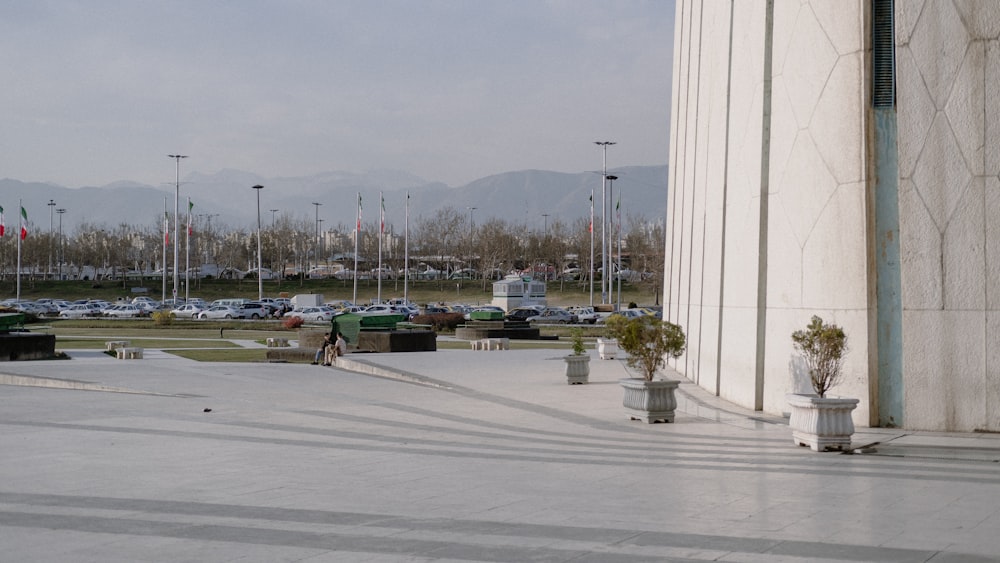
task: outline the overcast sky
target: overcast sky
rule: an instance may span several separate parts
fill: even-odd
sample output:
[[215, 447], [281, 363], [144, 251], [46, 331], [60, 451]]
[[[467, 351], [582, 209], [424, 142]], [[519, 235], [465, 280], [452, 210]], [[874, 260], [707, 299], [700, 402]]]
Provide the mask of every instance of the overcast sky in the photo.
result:
[[0, 91], [0, 177], [80, 187], [130, 180], [156, 185], [174, 180], [173, 152], [190, 156], [181, 163], [181, 173], [242, 169], [265, 177], [298, 176], [337, 170], [399, 169], [454, 186], [500, 172], [529, 169], [575, 172], [601, 169], [600, 139], [619, 143], [608, 151], [608, 167], [667, 163], [674, 2], [669, 0], [268, 0], [199, 1], [11, 0], [0, 3], [0, 58], [4, 84]]

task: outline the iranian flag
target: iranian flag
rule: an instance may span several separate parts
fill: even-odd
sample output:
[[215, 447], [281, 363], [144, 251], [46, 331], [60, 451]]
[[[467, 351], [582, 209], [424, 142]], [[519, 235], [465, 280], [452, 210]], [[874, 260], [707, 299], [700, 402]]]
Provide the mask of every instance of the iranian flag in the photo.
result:
[[21, 216], [23, 220], [21, 226], [20, 238], [23, 240], [26, 238], [28, 233], [26, 225], [28, 217], [25, 209], [21, 206], [20, 210]]
[[4, 211], [2, 206], [0, 206], [0, 237], [4, 236], [5, 232], [4, 215]]

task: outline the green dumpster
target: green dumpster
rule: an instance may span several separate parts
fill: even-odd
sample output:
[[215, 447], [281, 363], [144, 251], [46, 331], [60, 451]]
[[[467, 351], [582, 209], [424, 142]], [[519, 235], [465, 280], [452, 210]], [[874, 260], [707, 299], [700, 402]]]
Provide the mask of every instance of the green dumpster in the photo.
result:
[[484, 310], [482, 311], [474, 311], [470, 313], [470, 320], [495, 321], [504, 319], [504, 313], [501, 311]]
[[348, 343], [356, 345], [361, 324], [361, 316], [351, 313], [346, 313], [332, 317], [331, 335], [335, 335], [339, 332], [343, 334]]

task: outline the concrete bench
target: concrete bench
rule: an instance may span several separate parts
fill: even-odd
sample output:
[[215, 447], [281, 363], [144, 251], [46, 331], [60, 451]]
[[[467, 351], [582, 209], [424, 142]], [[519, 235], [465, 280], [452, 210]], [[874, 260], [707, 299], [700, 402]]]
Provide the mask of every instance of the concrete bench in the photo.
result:
[[113, 351], [130, 346], [130, 341], [124, 340], [119, 341], [106, 341], [106, 351]]
[[483, 351], [496, 350], [510, 350], [509, 342], [509, 338], [485, 338], [482, 339], [470, 341], [473, 351], [485, 350]]
[[116, 350], [117, 355], [117, 359], [143, 359], [143, 348], [139, 347], [123, 347]]
[[287, 338], [266, 338], [266, 344], [268, 348], [281, 347], [288, 347], [289, 343]]
[[510, 350], [509, 338], [487, 338], [487, 350]]

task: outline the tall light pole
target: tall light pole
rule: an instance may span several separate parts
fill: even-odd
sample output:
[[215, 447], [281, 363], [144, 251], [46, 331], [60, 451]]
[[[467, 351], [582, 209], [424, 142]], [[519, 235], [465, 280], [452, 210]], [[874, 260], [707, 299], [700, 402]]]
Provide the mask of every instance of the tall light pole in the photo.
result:
[[188, 157], [185, 155], [176, 154], [166, 155], [170, 158], [174, 158], [176, 162], [175, 185], [174, 232], [173, 266], [174, 270], [173, 275], [173, 297], [175, 305], [178, 294], [179, 249], [179, 177], [179, 164], [180, 160]]
[[50, 212], [49, 248], [48, 263], [48, 267], [45, 276], [43, 276], [43, 279], [47, 279], [51, 275], [52, 269], [52, 247], [53, 225], [53, 209], [56, 204], [51, 198], [47, 205], [49, 206]]
[[607, 200], [606, 190], [607, 186], [607, 147], [616, 144], [616, 142], [608, 141], [599, 141], [594, 143], [602, 147], [603, 151], [602, 186], [602, 212], [601, 216], [602, 222], [602, 281], [601, 285], [602, 297], [602, 304], [607, 303], [608, 293], [606, 286], [610, 289], [610, 284], [606, 284], [608, 268], [608, 252], [607, 243], [608, 243], [606, 230], [607, 220], [606, 214]]
[[319, 225], [319, 219], [318, 214], [319, 208], [322, 204], [318, 202], [311, 202], [315, 207], [315, 239], [316, 243], [315, 247], [314, 256], [316, 263], [316, 267], [320, 266], [319, 265], [319, 242], [320, 238]]
[[255, 185], [251, 187], [256, 191], [257, 199], [257, 254], [257, 268], [258, 290], [258, 301], [263, 300], [262, 269], [262, 255], [261, 232], [260, 201], [260, 192], [264, 187], [261, 185]]
[[62, 272], [61, 272], [63, 260], [63, 245], [62, 222], [62, 216], [67, 210], [63, 208], [55, 210], [59, 215], [59, 245], [58, 268], [58, 276], [59, 280], [62, 280]]
[[276, 209], [271, 209], [269, 210], [272, 214], [272, 222], [271, 229], [274, 230], [275, 226], [275, 213], [280, 210]]
[[470, 219], [470, 237], [473, 235], [474, 229], [473, 212], [478, 208], [476, 207], [466, 207], [469, 211]]

